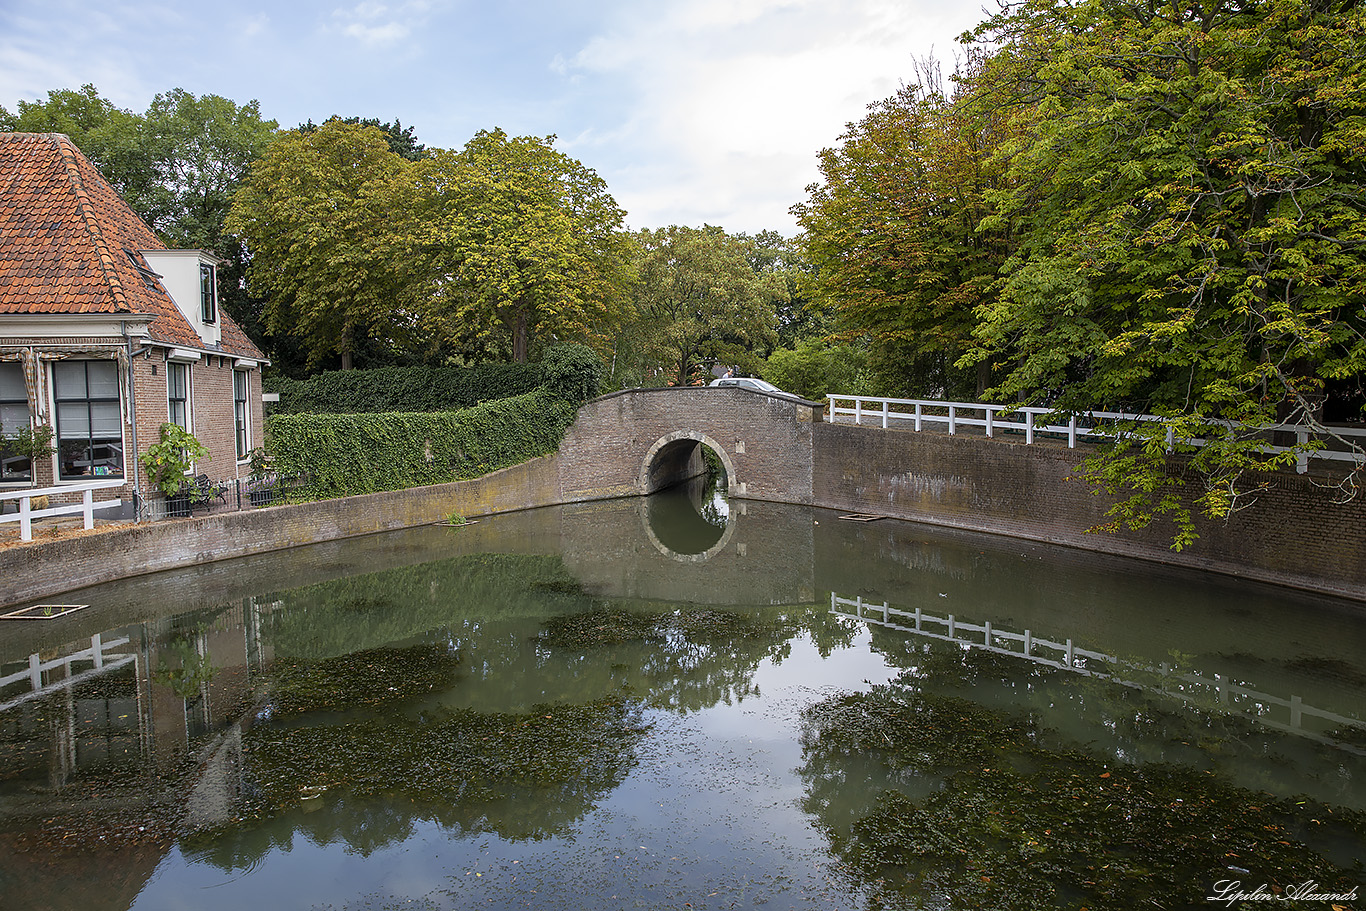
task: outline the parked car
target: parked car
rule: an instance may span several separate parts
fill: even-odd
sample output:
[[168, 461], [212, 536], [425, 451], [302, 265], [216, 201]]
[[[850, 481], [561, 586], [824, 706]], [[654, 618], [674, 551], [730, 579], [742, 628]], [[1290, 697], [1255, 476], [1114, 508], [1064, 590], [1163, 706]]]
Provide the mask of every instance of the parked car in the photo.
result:
[[745, 377], [724, 377], [712, 381], [710, 386], [737, 386], [761, 392], [782, 395], [791, 395], [761, 379]]

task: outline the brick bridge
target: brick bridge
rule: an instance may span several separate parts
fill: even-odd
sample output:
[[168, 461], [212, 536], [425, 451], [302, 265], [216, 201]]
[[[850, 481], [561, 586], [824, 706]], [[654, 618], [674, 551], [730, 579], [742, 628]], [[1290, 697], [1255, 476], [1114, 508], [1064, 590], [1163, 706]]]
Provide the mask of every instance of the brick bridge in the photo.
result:
[[792, 397], [774, 396], [738, 387], [702, 387], [627, 390], [598, 398], [584, 405], [562, 444], [556, 460], [560, 495], [567, 502], [651, 493], [693, 477], [702, 471], [702, 445], [712, 449], [724, 464], [730, 493], [739, 497], [807, 504], [812, 503], [813, 424], [820, 424], [823, 405]]
[[[135, 527], [125, 535], [101, 535], [0, 550], [0, 606], [125, 576], [132, 566], [145, 573], [203, 562], [207, 553], [222, 559], [337, 538], [429, 523], [454, 513], [473, 516], [651, 493], [701, 472], [700, 444], [713, 450], [725, 465], [730, 493], [735, 497], [887, 516], [956, 529], [1047, 542], [1291, 586], [1366, 601], [1366, 495], [1341, 504], [1324, 478], [1290, 472], [1248, 475], [1259, 487], [1257, 506], [1222, 521], [1197, 519], [1198, 542], [1180, 552], [1170, 550], [1170, 528], [1157, 523], [1143, 530], [1093, 535], [1112, 500], [1073, 480], [1079, 457], [1063, 445], [1025, 445], [1011, 440], [893, 431], [823, 421], [821, 404], [733, 387], [626, 390], [585, 403], [557, 453], [463, 482]], [[1183, 491], [1191, 501], [1199, 490]]]

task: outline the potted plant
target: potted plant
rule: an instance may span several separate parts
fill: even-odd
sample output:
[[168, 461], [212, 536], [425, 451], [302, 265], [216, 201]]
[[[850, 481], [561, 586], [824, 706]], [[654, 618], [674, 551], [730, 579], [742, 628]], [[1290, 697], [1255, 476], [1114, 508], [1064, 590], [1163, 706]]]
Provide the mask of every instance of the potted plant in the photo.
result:
[[36, 486], [36, 465], [38, 461], [53, 454], [56, 450], [53, 444], [54, 433], [51, 425], [41, 424], [34, 428], [22, 427], [12, 436], [0, 435], [0, 458], [7, 459], [21, 458], [28, 461], [31, 486]]
[[151, 445], [141, 458], [142, 463], [152, 484], [165, 496], [168, 516], [190, 516], [190, 489], [186, 482], [186, 474], [191, 471], [196, 460], [210, 458], [208, 449], [192, 434], [177, 424], [163, 423], [160, 428], [160, 441]]

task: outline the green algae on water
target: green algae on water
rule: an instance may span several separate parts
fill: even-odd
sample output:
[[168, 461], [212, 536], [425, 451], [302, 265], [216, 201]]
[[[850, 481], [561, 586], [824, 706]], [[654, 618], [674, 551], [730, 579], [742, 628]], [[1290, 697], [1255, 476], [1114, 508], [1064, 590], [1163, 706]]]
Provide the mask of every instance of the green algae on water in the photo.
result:
[[418, 645], [402, 648], [375, 648], [318, 661], [280, 659], [274, 665], [271, 692], [272, 713], [283, 716], [319, 711], [341, 711], [364, 706], [375, 707], [419, 697], [450, 684], [458, 674], [459, 656], [447, 647], [440, 645]]
[[[872, 757], [890, 771], [908, 770], [937, 782], [918, 798], [889, 786], [849, 824], [827, 815], [836, 800], [809, 801], [854, 887], [871, 894], [873, 906], [895, 908], [999, 909], [1003, 911], [1068, 908], [1122, 911], [1137, 907], [1200, 906], [1216, 881], [1233, 879], [1262, 884], [1284, 895], [1295, 886], [1314, 881], [1323, 893], [1366, 889], [1366, 873], [1358, 859], [1366, 847], [1366, 813], [1335, 809], [1307, 799], [1285, 799], [1231, 785], [1217, 773], [1153, 763], [1127, 765], [1088, 749], [1048, 750], [1036, 745], [1044, 732], [1025, 716], [991, 712], [964, 700], [923, 695], [905, 687], [881, 686], [868, 693], [836, 696], [808, 709], [804, 722], [804, 778], [827, 789], [837, 787], [850, 756]], [[1276, 901], [1278, 907], [1300, 907], [1295, 901]]]
[[634, 748], [647, 729], [637, 704], [621, 699], [607, 699], [584, 705], [538, 706], [524, 713], [489, 713], [459, 709], [437, 717], [395, 721], [373, 720], [296, 728], [257, 726], [244, 735], [244, 776], [250, 780], [250, 797], [240, 809], [239, 821], [276, 815], [313, 800], [405, 800], [419, 809], [411, 811], [461, 830], [494, 830], [509, 838], [543, 838], [560, 831], [591, 809], [598, 795], [616, 786], [635, 763]]

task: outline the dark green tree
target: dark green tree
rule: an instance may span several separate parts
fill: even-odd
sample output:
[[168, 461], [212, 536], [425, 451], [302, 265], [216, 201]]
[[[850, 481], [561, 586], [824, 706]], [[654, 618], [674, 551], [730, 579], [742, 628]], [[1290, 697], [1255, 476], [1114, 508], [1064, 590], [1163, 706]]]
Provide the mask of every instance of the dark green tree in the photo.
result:
[[701, 380], [702, 369], [716, 363], [735, 365], [748, 372], [758, 372], [762, 362], [758, 352], [770, 350], [776, 339], [775, 303], [786, 290], [778, 273], [756, 271], [751, 261], [754, 246], [714, 226], [699, 228], [672, 226], [638, 233], [638, 282], [635, 292], [635, 310], [641, 320], [648, 345], [645, 355], [659, 377], [679, 386]]
[[[977, 30], [976, 39], [995, 50], [973, 83], [968, 110], [987, 112], [1008, 124], [988, 163], [1004, 176], [987, 194], [992, 209], [977, 231], [1015, 231], [997, 293], [977, 301], [976, 350], [959, 362], [991, 365], [999, 371], [991, 396], [1080, 410], [1105, 407], [1165, 414], [1166, 424], [1134, 427], [1136, 434], [1089, 464], [1091, 477], [1123, 498], [1112, 515], [1117, 524], [1140, 526], [1162, 513], [1177, 522], [1177, 547], [1193, 538], [1189, 506], [1176, 496], [1176, 473], [1193, 471], [1204, 479], [1200, 509], [1217, 518], [1237, 508], [1256, 485], [1243, 480], [1247, 471], [1286, 464], [1294, 455], [1266, 455], [1261, 440], [1240, 428], [1284, 421], [1322, 426], [1324, 400], [1331, 390], [1355, 391], [1358, 421], [1366, 356], [1366, 68], [1366, 10], [1329, 0], [1216, 0], [1196, 5], [1028, 0], [1008, 7]], [[1209, 441], [1187, 459], [1163, 445], [1166, 433]]]

